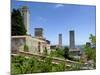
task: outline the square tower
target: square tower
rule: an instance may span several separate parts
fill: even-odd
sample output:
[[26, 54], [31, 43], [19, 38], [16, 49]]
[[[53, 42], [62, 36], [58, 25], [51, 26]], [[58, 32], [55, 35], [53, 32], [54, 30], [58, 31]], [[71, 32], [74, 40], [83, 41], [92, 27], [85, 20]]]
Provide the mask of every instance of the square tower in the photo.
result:
[[24, 6], [20, 8], [20, 11], [23, 18], [23, 22], [26, 30], [28, 35], [29, 33], [29, 16], [30, 18], [29, 10], [27, 6]]
[[35, 37], [38, 38], [43, 38], [43, 28], [35, 28]]
[[62, 46], [62, 34], [59, 34], [58, 37], [58, 45], [60, 49]]
[[69, 31], [70, 36], [69, 34], [70, 38], [69, 36], [70, 39], [69, 41], [70, 43], [70, 49], [75, 49], [75, 37], [74, 30], [73, 30]]

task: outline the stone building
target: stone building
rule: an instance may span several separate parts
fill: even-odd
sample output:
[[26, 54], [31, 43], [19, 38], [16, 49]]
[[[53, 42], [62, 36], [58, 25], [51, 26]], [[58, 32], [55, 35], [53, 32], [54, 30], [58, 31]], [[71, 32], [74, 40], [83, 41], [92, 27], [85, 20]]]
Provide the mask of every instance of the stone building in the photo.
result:
[[11, 49], [12, 53], [18, 53], [20, 51], [25, 51], [26, 46], [27, 47], [27, 51], [30, 53], [38, 53], [42, 54], [46, 48], [47, 50], [47, 52], [50, 53], [50, 41], [44, 38], [43, 35], [43, 29], [41, 28], [35, 28], [35, 37], [29, 36], [29, 26], [30, 26], [29, 22], [30, 24], [29, 20], [30, 22], [30, 17], [29, 10], [27, 6], [22, 6], [20, 9], [21, 14], [23, 18], [23, 22], [26, 30], [27, 31], [27, 35], [22, 36], [24, 35], [20, 36], [11, 36]]
[[37, 53], [35, 54], [39, 53], [37, 54], [43, 54], [44, 50], [47, 49], [47, 52], [49, 55], [50, 51], [50, 42], [47, 41], [49, 40], [43, 40], [39, 39], [29, 36], [12, 36], [11, 38], [12, 44], [11, 42], [11, 47], [12, 53], [18, 53], [20, 51], [25, 51], [24, 46], [27, 45], [28, 49], [28, 51], [26, 52], [33, 53]]

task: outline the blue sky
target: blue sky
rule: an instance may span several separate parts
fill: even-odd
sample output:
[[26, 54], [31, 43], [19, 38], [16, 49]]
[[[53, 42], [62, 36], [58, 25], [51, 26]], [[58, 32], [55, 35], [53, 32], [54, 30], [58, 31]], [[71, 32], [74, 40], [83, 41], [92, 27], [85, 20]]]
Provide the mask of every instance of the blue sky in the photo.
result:
[[90, 34], [96, 35], [95, 34], [95, 28], [96, 20], [95, 22], [96, 16], [95, 17], [96, 12], [96, 8], [95, 6], [81, 5], [65, 4], [60, 4], [52, 3], [54, 4], [48, 3], [31, 2], [27, 2], [17, 1], [13, 0], [12, 3], [12, 8], [20, 8], [22, 6], [27, 6], [29, 7], [30, 15], [30, 33], [33, 37], [34, 35], [34, 28], [38, 27], [42, 27], [44, 30], [44, 37], [45, 37], [52, 42], [50, 43], [53, 44], [57, 44], [58, 42], [58, 34], [61, 33], [62, 33], [63, 41], [63, 45], [69, 45], [69, 32], [70, 30], [74, 30], [75, 32], [75, 44], [77, 45], [84, 44], [88, 41], [90, 40], [88, 39]]

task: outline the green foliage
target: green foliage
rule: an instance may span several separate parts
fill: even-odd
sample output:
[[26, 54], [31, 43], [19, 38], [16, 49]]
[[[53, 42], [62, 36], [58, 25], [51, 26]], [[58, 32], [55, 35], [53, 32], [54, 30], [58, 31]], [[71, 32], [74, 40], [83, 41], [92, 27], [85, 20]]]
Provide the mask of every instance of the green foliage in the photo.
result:
[[14, 56], [13, 58], [12, 56], [12, 60], [11, 63], [12, 61], [11, 68], [11, 74], [14, 75], [18, 74], [25, 73], [25, 69], [24, 66], [25, 66], [23, 61], [26, 61], [26, 58], [23, 56]]
[[51, 72], [52, 70], [52, 59], [50, 58], [45, 58], [44, 60], [44, 64], [41, 64], [42, 68], [41, 66], [41, 72]]
[[95, 67], [96, 59], [96, 37], [91, 34], [90, 33], [90, 37], [89, 38], [91, 42], [92, 46], [90, 47], [89, 47], [85, 45], [84, 46], [84, 50], [88, 61], [89, 60], [93, 60], [94, 61], [94, 65]]
[[70, 67], [69, 68], [65, 66], [66, 62], [62, 62], [58, 64], [53, 64], [52, 62], [52, 58], [50, 57], [46, 57], [42, 60], [35, 58], [34, 56], [28, 57], [20, 55], [16, 56], [12, 56], [11, 58], [12, 60], [11, 63], [11, 73], [12, 75], [25, 74], [34, 73], [49, 72], [65, 71], [70, 70], [78, 70], [80, 66], [78, 64], [76, 65], [74, 64]]
[[92, 59], [94, 55], [92, 54], [94, 54], [94, 50], [92, 48], [85, 46], [84, 47], [85, 53], [87, 56], [87, 60], [91, 60]]
[[69, 55], [68, 58], [70, 60], [79, 62], [80, 60], [76, 58], [72, 55]]
[[19, 10], [13, 9], [11, 13], [11, 35], [26, 35], [26, 30], [24, 26], [23, 19]]
[[96, 36], [95, 36], [91, 34], [90, 35], [89, 40], [90, 38], [91, 43], [95, 48], [96, 46]]
[[94, 60], [95, 62], [96, 58], [96, 37], [91, 34], [90, 33], [90, 37], [89, 38], [91, 42], [92, 46], [93, 47], [89, 47], [85, 45], [84, 46], [85, 54], [87, 55], [87, 59], [90, 60]]
[[58, 66], [58, 68], [59, 66], [58, 71], [65, 71], [65, 62], [63, 62], [59, 64]]
[[79, 61], [79, 59], [74, 58], [71, 54], [70, 56], [69, 49], [68, 47], [63, 48], [65, 49], [58, 48], [57, 47], [55, 51], [51, 51], [50, 56], [55, 57], [66, 59], [68, 59], [74, 61]]
[[59, 48], [56, 49], [58, 56], [63, 56], [64, 54], [64, 53], [63, 49]]
[[24, 47], [24, 51], [28, 52], [29, 50], [29, 48], [25, 43]]
[[52, 70], [52, 62], [51, 64], [52, 60], [51, 58], [45, 58], [44, 61], [40, 61], [35, 58], [36, 57], [32, 57], [26, 58], [27, 57], [20, 55], [22, 56], [13, 56], [12, 59], [11, 63], [12, 61], [11, 68], [11, 73], [12, 75], [21, 74], [33, 73], [37, 73], [40, 72], [38, 73], [43, 72], [51, 72]]
[[45, 48], [44, 51], [44, 55], [45, 55], [49, 54], [47, 52], [47, 48]]
[[61, 71], [65, 71], [65, 63], [63, 62], [58, 65], [59, 64], [53, 64], [52, 68], [52, 72]]
[[69, 58], [69, 49], [70, 48], [66, 47], [64, 49], [64, 57], [65, 59]]
[[69, 69], [74, 71], [77, 70], [81, 70], [81, 65], [79, 64], [74, 64], [70, 66], [72, 67]]
[[89, 38], [91, 42], [92, 46], [92, 54], [93, 52], [92, 57], [92, 58], [96, 64], [96, 36], [95, 36], [91, 34], [90, 33], [90, 37]]
[[55, 51], [53, 51], [51, 50], [50, 54], [53, 58], [54, 57], [64, 58], [63, 54], [64, 56], [64, 52], [63, 49], [56, 48]]

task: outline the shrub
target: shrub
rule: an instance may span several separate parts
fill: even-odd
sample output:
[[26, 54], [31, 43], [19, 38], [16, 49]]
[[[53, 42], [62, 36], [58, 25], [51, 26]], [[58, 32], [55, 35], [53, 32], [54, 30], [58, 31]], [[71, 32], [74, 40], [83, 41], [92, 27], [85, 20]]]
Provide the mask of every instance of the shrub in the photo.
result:
[[64, 49], [64, 57], [65, 59], [69, 58], [69, 49], [70, 48], [66, 47]]
[[45, 48], [44, 51], [44, 55], [45, 55], [49, 54], [47, 52], [47, 48]]
[[27, 52], [29, 51], [29, 48], [25, 43], [24, 47], [24, 51]]

